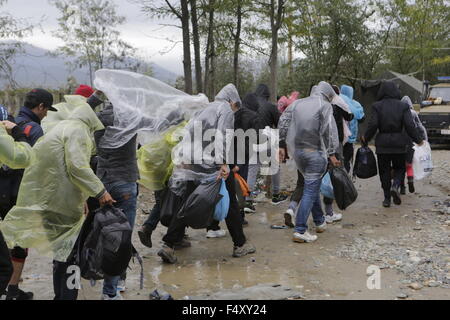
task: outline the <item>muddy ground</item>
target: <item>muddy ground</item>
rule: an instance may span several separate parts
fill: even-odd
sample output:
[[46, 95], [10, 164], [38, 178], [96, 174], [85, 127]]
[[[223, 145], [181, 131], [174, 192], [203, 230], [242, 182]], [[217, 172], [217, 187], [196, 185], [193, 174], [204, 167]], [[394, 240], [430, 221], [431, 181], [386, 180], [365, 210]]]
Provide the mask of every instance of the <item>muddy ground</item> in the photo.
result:
[[[163, 264], [157, 254], [166, 228], [159, 226], [153, 234], [154, 247], [150, 249], [141, 245], [135, 231], [134, 244], [144, 259], [144, 290], [139, 289], [139, 264], [131, 263], [127, 283], [127, 292], [123, 294], [125, 299], [149, 299], [149, 293], [156, 289], [168, 292], [176, 299], [223, 298], [240, 298], [286, 298], [286, 293], [280, 295], [277, 291], [288, 291], [293, 298], [300, 299], [450, 299], [450, 209], [448, 201], [450, 197], [450, 151], [433, 151], [433, 159], [436, 167], [432, 177], [416, 183], [416, 193], [403, 196], [403, 204], [386, 209], [381, 206], [382, 194], [378, 177], [367, 180], [358, 180], [356, 185], [360, 194], [357, 202], [344, 212], [343, 221], [329, 226], [327, 231], [320, 235], [316, 243], [302, 244], [291, 242], [292, 230], [272, 230], [270, 225], [283, 223], [282, 215], [287, 207], [287, 202], [277, 206], [262, 202], [257, 204], [257, 213], [247, 216], [250, 225], [244, 229], [245, 233], [258, 250], [254, 255], [237, 258], [232, 257], [232, 243], [229, 235], [220, 239], [206, 239], [204, 230], [188, 230], [192, 247], [177, 252], [178, 264], [174, 265]], [[51, 259], [38, 256], [32, 249], [24, 271], [22, 289], [34, 291], [36, 299], [53, 299]], [[101, 282], [92, 288], [88, 281], [83, 281], [78, 299], [101, 299]], [[367, 286], [367, 269], [369, 265], [377, 265], [381, 271], [381, 288], [369, 290]], [[291, 192], [295, 185], [296, 174], [283, 168], [282, 176], [283, 188]], [[152, 197], [150, 192], [143, 190], [139, 200], [139, 208], [148, 209], [152, 206]], [[136, 226], [141, 225], [147, 216], [139, 209]]]

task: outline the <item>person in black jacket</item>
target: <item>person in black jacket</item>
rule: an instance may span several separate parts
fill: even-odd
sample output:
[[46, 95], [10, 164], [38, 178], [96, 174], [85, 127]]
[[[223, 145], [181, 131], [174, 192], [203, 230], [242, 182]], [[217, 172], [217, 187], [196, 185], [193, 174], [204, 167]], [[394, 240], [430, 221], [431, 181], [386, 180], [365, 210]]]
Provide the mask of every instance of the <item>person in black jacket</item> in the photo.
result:
[[[406, 103], [400, 101], [401, 97], [400, 92], [395, 83], [391, 81], [387, 81], [382, 83], [377, 96], [377, 101], [372, 107], [372, 115], [365, 135], [361, 138], [363, 142], [367, 142], [371, 140], [378, 131], [375, 142], [380, 178], [384, 195], [383, 207], [390, 207], [392, 197], [395, 204], [400, 205], [401, 201], [399, 189], [405, 170], [405, 159], [409, 142], [408, 136], [415, 142], [420, 145], [424, 142], [419, 137], [409, 107]], [[393, 182], [392, 184], [391, 166], [394, 172]]]
[[[261, 124], [265, 127], [273, 128], [274, 129], [278, 127], [278, 122], [280, 117], [280, 113], [276, 105], [270, 102], [270, 92], [268, 86], [264, 84], [260, 84], [255, 91], [258, 107], [257, 112], [261, 120]], [[271, 203], [277, 205], [287, 199], [287, 196], [280, 194], [280, 170], [277, 174], [272, 175], [272, 189], [273, 195]], [[248, 174], [248, 182], [251, 193], [253, 192], [256, 185], [256, 179], [261, 163], [250, 164]], [[253, 204], [252, 197], [247, 197], [247, 204], [245, 210], [247, 212], [255, 212], [255, 208]]]

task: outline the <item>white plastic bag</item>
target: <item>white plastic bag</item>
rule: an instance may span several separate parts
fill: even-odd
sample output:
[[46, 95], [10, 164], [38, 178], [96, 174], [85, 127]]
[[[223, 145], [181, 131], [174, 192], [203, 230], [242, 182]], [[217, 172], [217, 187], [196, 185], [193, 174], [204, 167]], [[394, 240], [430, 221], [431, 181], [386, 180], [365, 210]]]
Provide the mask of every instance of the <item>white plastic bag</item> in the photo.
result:
[[414, 146], [415, 154], [414, 152], [413, 164], [414, 176], [415, 180], [421, 180], [431, 174], [433, 169], [433, 166], [431, 154], [431, 148], [428, 142], [425, 141], [423, 145], [421, 146], [415, 144]]

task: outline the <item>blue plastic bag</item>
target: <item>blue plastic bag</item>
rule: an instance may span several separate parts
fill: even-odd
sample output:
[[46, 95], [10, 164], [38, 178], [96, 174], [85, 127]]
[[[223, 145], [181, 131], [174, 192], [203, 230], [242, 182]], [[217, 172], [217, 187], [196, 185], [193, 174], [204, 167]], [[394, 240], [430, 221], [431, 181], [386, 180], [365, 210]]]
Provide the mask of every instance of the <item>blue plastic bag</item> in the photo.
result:
[[228, 191], [226, 187], [226, 184], [224, 179], [222, 179], [222, 180], [221, 186], [219, 194], [223, 197], [221, 199], [215, 207], [214, 220], [218, 221], [222, 221], [223, 220], [227, 217], [230, 205], [230, 199]]
[[335, 198], [334, 193], [333, 186], [331, 180], [330, 174], [328, 172], [323, 178], [321, 184], [320, 191], [324, 197], [328, 198], [333, 199]]

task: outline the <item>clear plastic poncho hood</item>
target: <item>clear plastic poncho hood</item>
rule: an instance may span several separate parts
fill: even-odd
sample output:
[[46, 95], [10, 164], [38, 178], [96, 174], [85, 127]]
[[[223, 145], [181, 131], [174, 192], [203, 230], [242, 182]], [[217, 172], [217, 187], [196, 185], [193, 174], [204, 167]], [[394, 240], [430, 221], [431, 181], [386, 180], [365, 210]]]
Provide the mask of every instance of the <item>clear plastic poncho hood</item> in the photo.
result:
[[100, 142], [101, 147], [114, 149], [122, 146], [139, 132], [138, 142], [143, 145], [152, 140], [155, 132], [160, 132], [170, 127], [169, 114], [174, 113], [192, 114], [197, 110], [205, 107], [209, 102], [206, 96], [202, 94], [195, 96], [191, 96], [168, 85], [156, 79], [140, 74], [126, 71], [101, 69], [96, 72], [95, 85], [97, 89], [103, 91], [113, 106], [114, 116], [114, 125], [106, 128], [106, 131]]

